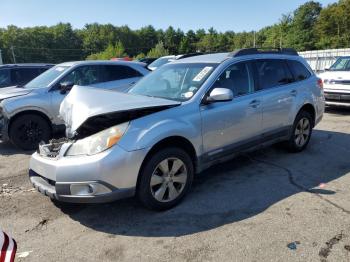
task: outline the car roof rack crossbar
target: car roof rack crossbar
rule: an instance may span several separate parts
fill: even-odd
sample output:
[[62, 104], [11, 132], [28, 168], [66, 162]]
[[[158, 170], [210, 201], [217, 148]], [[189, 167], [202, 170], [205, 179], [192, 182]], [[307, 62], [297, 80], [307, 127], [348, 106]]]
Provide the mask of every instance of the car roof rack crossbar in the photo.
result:
[[234, 51], [229, 54], [229, 57], [237, 57], [249, 55], [262, 54], [276, 54], [291, 55], [298, 56], [298, 54], [295, 49], [291, 48], [244, 48], [246, 49], [241, 49]]

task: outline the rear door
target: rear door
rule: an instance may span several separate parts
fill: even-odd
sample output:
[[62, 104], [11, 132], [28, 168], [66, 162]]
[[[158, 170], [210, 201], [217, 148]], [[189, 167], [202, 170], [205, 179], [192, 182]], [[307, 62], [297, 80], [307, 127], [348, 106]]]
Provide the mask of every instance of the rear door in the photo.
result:
[[262, 125], [263, 135], [265, 139], [272, 139], [279, 136], [287, 135], [290, 127], [290, 115], [297, 96], [297, 85], [294, 81], [292, 74], [289, 69], [285, 60], [281, 59], [260, 59], [255, 61], [257, 77], [259, 84], [260, 93], [263, 95], [262, 114]]
[[204, 152], [204, 157], [210, 161], [215, 159], [241, 150], [251, 146], [259, 144], [261, 136], [262, 113], [261, 102], [261, 95], [255, 89], [255, 83], [252, 70], [252, 64], [249, 62], [239, 62], [228, 67], [217, 80], [212, 88], [218, 87], [231, 89], [234, 95], [233, 101], [212, 103], [207, 105], [203, 104], [200, 109], [202, 120], [202, 132]]
[[95, 86], [100, 87], [108, 89], [115, 89], [119, 91], [123, 92], [127, 90], [141, 78], [144, 76], [141, 73], [134, 69], [128, 66], [124, 65], [103, 65], [101, 71], [103, 79], [103, 83], [98, 84], [93, 86]]

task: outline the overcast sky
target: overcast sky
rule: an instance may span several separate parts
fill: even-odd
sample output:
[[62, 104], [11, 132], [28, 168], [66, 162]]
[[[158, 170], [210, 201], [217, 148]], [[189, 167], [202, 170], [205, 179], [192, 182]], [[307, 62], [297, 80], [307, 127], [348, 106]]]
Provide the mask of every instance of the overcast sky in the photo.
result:
[[[146, 25], [153, 25], [156, 29], [160, 28], [164, 29], [171, 25], [176, 28], [180, 28], [186, 31], [190, 29], [208, 28], [213, 27], [219, 31], [233, 30], [234, 31], [246, 31], [257, 30], [265, 26], [270, 25], [278, 21], [282, 14], [291, 12], [306, 1], [302, 0], [246, 0], [244, 1], [238, 0], [127, 0], [34, 0], [0, 0], [0, 28], [12, 24], [22, 27], [41, 25], [53, 25], [59, 22], [68, 22], [72, 24], [74, 28], [81, 28], [87, 23], [111, 23], [115, 25], [127, 25], [133, 29], [137, 29]], [[327, 5], [335, 0], [321, 0], [322, 5]]]

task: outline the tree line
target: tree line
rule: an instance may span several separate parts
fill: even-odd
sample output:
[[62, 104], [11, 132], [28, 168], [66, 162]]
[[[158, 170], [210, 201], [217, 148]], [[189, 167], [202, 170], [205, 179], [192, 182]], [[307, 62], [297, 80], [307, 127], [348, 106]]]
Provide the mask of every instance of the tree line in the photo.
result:
[[95, 23], [87, 24], [81, 29], [73, 29], [70, 23], [62, 23], [52, 26], [41, 26], [21, 28], [11, 25], [6, 28], [0, 28], [0, 47], [4, 63], [23, 62], [46, 62], [57, 63], [66, 61], [90, 59], [109, 59], [113, 57], [122, 57], [126, 56], [135, 58], [150, 57], [157, 57], [168, 54], [177, 54], [197, 52], [215, 52], [230, 51], [241, 48], [254, 47], [293, 47], [299, 51], [320, 49], [343, 48], [350, 47], [350, 0], [340, 0], [323, 8], [319, 2], [310, 1], [300, 6], [293, 12], [283, 15], [277, 23], [263, 28], [255, 32], [237, 32], [231, 31], [219, 32], [213, 28], [207, 30], [203, 29], [184, 31], [170, 27], [165, 30], [157, 29], [150, 25], [134, 31], [127, 26], [115, 26], [111, 24], [101, 24]]

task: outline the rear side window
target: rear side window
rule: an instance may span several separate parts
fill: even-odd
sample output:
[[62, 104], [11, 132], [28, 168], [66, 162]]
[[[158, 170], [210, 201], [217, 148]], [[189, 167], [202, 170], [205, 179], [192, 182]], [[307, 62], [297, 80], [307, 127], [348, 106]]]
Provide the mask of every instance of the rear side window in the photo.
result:
[[258, 60], [255, 62], [259, 81], [260, 89], [267, 89], [288, 84], [293, 82], [293, 77], [287, 66], [286, 62], [284, 60], [276, 59], [265, 59], [263, 60]]
[[307, 79], [311, 76], [311, 74], [307, 68], [301, 63], [297, 61], [289, 60], [287, 62], [293, 74], [296, 81], [301, 81]]
[[41, 73], [39, 69], [37, 68], [17, 68], [12, 70], [12, 74], [13, 74], [12, 78], [14, 82], [18, 85], [23, 85], [27, 83], [33, 79]]
[[10, 70], [8, 69], [0, 69], [0, 87], [4, 87], [12, 85], [11, 84], [11, 77]]
[[113, 81], [125, 79], [137, 77], [141, 77], [142, 75], [141, 73], [134, 69], [128, 66], [116, 65], [105, 65], [104, 68], [104, 78], [106, 82], [111, 81]]

